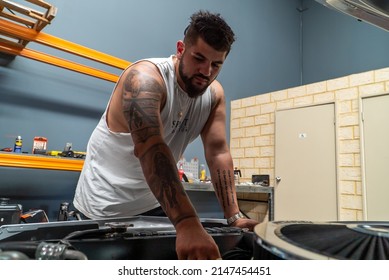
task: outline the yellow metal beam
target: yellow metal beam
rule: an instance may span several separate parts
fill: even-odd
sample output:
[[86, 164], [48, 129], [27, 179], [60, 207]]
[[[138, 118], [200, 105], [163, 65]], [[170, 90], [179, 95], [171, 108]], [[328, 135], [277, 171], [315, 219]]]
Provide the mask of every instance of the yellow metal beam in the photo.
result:
[[0, 51], [13, 55], [17, 55], [32, 59], [49, 64], [80, 73], [95, 77], [112, 82], [116, 82], [118, 80], [118, 76], [110, 73], [87, 66], [73, 62], [60, 58], [53, 56], [40, 52], [26, 48], [19, 48], [15, 46], [0, 40]]
[[85, 161], [81, 159], [63, 158], [44, 156], [31, 155], [0, 152], [0, 166], [20, 168], [33, 168], [44, 169], [57, 170], [76, 171], [80, 171]]
[[1, 19], [0, 20], [0, 33], [4, 34], [8, 36], [26, 41], [31, 41], [51, 47], [79, 56], [120, 69], [124, 69], [129, 66], [131, 62], [91, 49], [57, 37], [41, 32]]

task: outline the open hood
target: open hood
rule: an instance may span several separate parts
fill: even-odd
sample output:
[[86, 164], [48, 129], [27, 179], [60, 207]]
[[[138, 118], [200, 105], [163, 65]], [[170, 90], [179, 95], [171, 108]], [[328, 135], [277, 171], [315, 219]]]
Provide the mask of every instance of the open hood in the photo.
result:
[[318, 2], [328, 7], [354, 17], [365, 22], [372, 24], [381, 28], [389, 32], [389, 0], [315, 0]]

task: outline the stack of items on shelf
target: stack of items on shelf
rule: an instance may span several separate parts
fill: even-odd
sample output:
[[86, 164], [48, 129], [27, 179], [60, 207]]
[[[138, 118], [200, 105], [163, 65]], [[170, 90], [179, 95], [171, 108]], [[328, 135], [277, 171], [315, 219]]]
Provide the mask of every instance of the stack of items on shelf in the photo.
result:
[[[47, 150], [48, 142], [48, 138], [40, 136], [35, 136], [33, 140], [32, 154], [40, 155], [57, 156], [62, 157], [79, 158], [84, 159], [86, 155], [86, 152], [78, 151], [74, 151], [72, 148], [72, 143], [66, 143], [66, 144], [63, 150]], [[23, 146], [23, 141], [22, 136], [18, 136], [15, 138], [14, 147], [12, 148], [10, 147], [2, 148], [1, 151], [6, 152], [10, 152], [27, 154], [28, 152], [22, 150]]]
[[178, 162], [177, 165], [178, 171], [183, 170], [186, 177], [189, 182], [198, 181], [199, 179], [199, 163], [197, 158], [193, 158], [189, 163], [183, 156]]

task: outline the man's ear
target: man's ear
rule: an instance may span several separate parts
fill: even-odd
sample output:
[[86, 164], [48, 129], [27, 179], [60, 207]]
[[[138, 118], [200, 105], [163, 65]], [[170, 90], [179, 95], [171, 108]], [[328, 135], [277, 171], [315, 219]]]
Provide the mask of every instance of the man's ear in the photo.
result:
[[181, 58], [183, 54], [185, 49], [185, 45], [183, 41], [179, 40], [181, 41], [177, 41], [176, 48], [176, 55], [178, 59], [182, 59]]

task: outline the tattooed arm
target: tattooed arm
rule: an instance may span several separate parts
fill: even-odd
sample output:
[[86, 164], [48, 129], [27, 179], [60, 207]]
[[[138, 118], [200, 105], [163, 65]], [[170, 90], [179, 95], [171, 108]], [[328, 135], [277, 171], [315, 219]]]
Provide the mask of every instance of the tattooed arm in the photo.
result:
[[166, 88], [163, 80], [157, 68], [149, 62], [140, 62], [127, 69], [115, 89], [114, 95], [108, 113], [110, 128], [115, 127], [115, 131], [125, 129], [131, 133], [135, 146], [134, 152], [140, 161], [144, 175], [150, 188], [176, 229], [177, 234], [176, 243], [177, 254], [180, 259], [215, 259], [220, 257], [217, 245], [203, 228], [191, 203], [179, 179], [175, 161], [169, 148], [164, 141], [160, 113], [166, 98]]
[[[205, 151], [205, 155], [209, 169], [210, 169], [212, 181], [216, 195], [226, 218], [228, 218], [240, 212], [237, 200], [235, 183], [234, 182], [233, 163], [226, 138], [226, 127], [225, 98], [222, 86], [216, 80], [211, 84], [212, 104], [212, 111], [209, 119], [201, 134], [202, 139]], [[240, 219], [233, 223], [233, 226], [252, 229], [259, 222], [249, 219]]]

